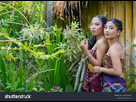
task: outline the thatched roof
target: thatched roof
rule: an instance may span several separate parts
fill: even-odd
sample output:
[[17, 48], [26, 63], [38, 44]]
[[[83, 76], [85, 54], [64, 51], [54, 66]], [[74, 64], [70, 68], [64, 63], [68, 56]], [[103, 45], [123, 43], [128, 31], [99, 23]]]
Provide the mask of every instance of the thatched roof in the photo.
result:
[[83, 7], [87, 7], [88, 3], [88, 1], [52, 1], [52, 14], [53, 16], [57, 15], [61, 15], [59, 16], [62, 17], [66, 14], [68, 14], [72, 16], [72, 19], [74, 19], [74, 15], [73, 10], [77, 10], [78, 13], [79, 11], [79, 19], [81, 24], [81, 13], [82, 15], [81, 9], [81, 5]]

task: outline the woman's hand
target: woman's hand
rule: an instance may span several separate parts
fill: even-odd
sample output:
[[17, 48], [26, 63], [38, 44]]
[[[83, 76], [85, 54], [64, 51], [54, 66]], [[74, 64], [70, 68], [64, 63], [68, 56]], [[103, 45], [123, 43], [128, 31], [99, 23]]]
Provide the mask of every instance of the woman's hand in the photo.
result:
[[89, 50], [88, 49], [88, 41], [81, 41], [80, 46], [80, 47], [82, 50], [83, 51]]
[[93, 73], [96, 73], [100, 71], [100, 66], [94, 66], [93, 69]]

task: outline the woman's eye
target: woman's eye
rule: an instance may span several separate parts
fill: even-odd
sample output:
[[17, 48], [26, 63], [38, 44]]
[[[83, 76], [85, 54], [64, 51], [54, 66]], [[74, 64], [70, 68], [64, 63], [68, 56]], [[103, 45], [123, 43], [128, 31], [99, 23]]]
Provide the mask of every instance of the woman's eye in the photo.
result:
[[112, 29], [114, 28], [109, 28]]
[[107, 27], [104, 27], [104, 29], [107, 29]]
[[96, 24], [97, 27], [99, 24]]

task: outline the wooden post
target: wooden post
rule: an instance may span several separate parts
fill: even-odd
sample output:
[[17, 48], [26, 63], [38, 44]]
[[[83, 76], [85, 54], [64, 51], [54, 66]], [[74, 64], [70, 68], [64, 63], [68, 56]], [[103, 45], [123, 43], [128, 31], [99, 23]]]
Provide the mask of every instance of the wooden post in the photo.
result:
[[120, 41], [124, 48], [126, 45], [125, 46], [126, 43], [126, 36], [125, 38], [126, 34], [126, 28], [124, 27], [126, 27], [125, 14], [125, 1], [119, 1], [119, 20], [123, 21], [122, 22], [123, 29], [120, 36]]
[[108, 1], [108, 18], [106, 19], [110, 19], [111, 17], [111, 1]]
[[98, 1], [98, 15], [103, 15], [103, 1]]
[[98, 11], [98, 4], [97, 6], [98, 1], [90, 1], [92, 2], [91, 5], [91, 16], [92, 18], [91, 19], [96, 15], [98, 14], [97, 9]]
[[116, 11], [115, 7], [116, 9], [115, 1], [112, 1], [112, 8], [113, 12], [112, 10], [113, 13], [112, 18], [115, 18], [116, 16], [116, 14], [115, 9]]
[[88, 24], [87, 26], [88, 22], [88, 9], [84, 7], [82, 7], [82, 25], [85, 30], [89, 29], [88, 28]]
[[[133, 44], [136, 44], [136, 18], [135, 20], [136, 16], [136, 1], [133, 1], [133, 37], [132, 41], [133, 39]], [[135, 68], [136, 66], [136, 47], [134, 48], [133, 46], [132, 53], [132, 58], [133, 56], [132, 63], [133, 61]], [[135, 85], [136, 83], [136, 78], [135, 80]], [[135, 71], [136, 73], [136, 70]]]
[[[132, 9], [133, 5], [132, 7], [132, 1], [125, 1], [126, 5], [126, 16], [125, 14], [126, 18], [126, 54], [129, 56], [126, 56], [126, 66], [131, 66], [132, 60], [132, 46], [131, 48], [130, 43], [132, 43], [131, 38], [132, 40]], [[129, 71], [131, 67], [127, 68], [126, 67], [126, 71]], [[128, 78], [129, 80], [129, 77]]]
[[47, 23], [49, 27], [52, 26], [52, 19], [51, 6], [51, 2], [53, 1], [47, 1]]
[[[43, 15], [43, 19], [46, 23], [47, 15], [47, 3], [48, 2], [44, 1], [44, 8]], [[46, 25], [44, 23], [43, 28], [46, 28]]]
[[119, 1], [115, 1], [116, 8], [115, 9], [116, 14], [115, 18], [119, 19]]
[[98, 1], [91, 1], [91, 6], [90, 4], [91, 7], [89, 11], [91, 14], [90, 18], [91, 16], [90, 20], [88, 19], [89, 20], [89, 24], [88, 25], [90, 24], [93, 17], [97, 15], [98, 15]]
[[105, 16], [108, 20], [108, 1], [104, 1], [104, 8], [103, 6], [104, 10], [103, 16]]
[[92, 8], [91, 2], [92, 4], [92, 1], [88, 1], [88, 23], [87, 28], [90, 29], [89, 25], [90, 25], [92, 17], [92, 14], [91, 16], [92, 13], [91, 14], [92, 11], [91, 7]]
[[109, 18], [113, 18], [113, 5], [112, 7], [113, 1], [111, 1], [110, 6], [111, 10], [110, 8], [110, 15], [111, 17]]

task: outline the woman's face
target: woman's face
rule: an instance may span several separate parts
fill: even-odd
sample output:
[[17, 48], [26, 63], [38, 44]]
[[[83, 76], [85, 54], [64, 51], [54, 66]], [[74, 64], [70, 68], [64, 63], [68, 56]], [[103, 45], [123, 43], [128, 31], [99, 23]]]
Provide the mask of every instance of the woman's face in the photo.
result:
[[99, 19], [98, 17], [94, 17], [91, 22], [90, 31], [91, 29], [92, 35], [96, 35], [95, 36], [103, 33], [103, 25], [102, 27], [103, 24]]
[[110, 21], [108, 22], [107, 22], [104, 28], [104, 33], [105, 37], [109, 39], [117, 37], [117, 35], [119, 32], [118, 33], [117, 28], [115, 24], [111, 21]]

